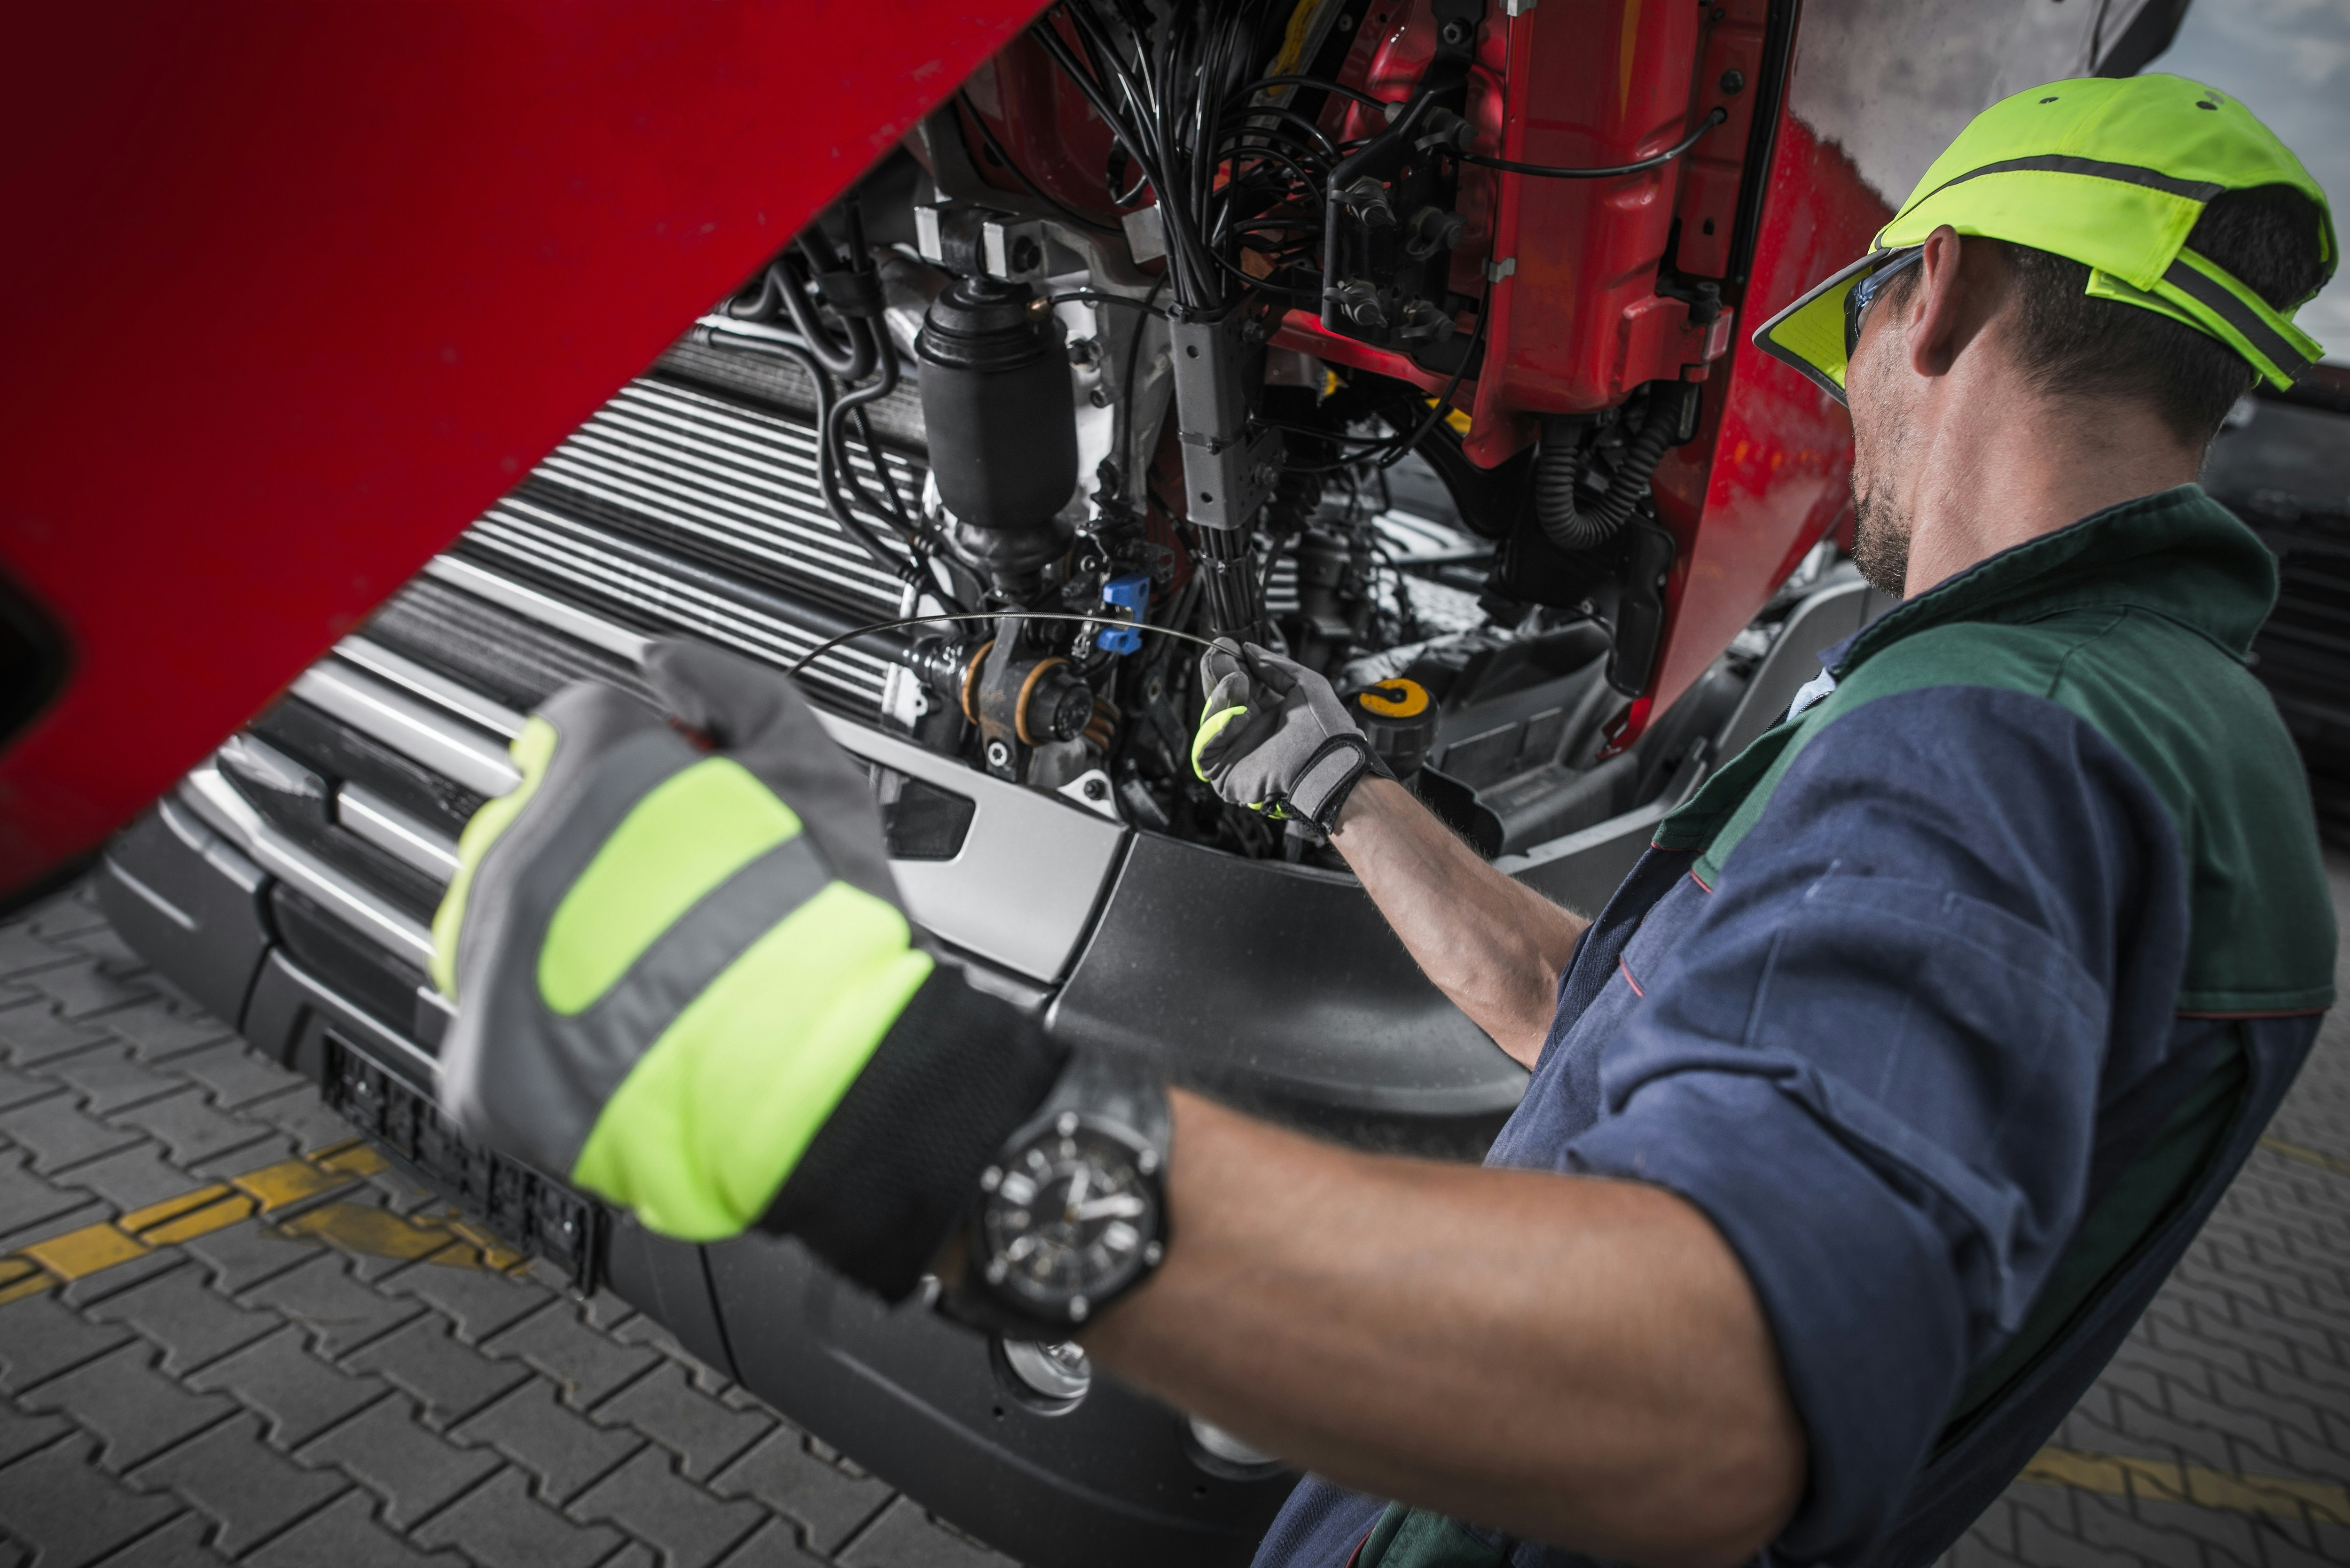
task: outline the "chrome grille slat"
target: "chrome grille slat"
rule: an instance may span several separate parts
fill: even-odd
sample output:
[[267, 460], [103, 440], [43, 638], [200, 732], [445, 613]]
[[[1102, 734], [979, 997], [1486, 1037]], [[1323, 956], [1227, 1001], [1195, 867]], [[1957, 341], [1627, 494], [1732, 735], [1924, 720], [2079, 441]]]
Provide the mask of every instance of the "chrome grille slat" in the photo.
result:
[[[809, 424], [660, 383], [639, 379], [622, 389], [535, 470], [533, 478], [629, 516], [745, 557], [858, 609], [889, 614], [899, 600], [899, 584], [843, 532], [826, 511], [816, 480], [816, 440]], [[920, 465], [893, 452], [884, 459], [902, 492], [920, 493]], [[869, 485], [879, 482], [873, 464], [858, 452], [850, 465]]]
[[495, 796], [512, 789], [519, 777], [504, 745], [438, 709], [330, 657], [305, 671], [289, 687], [290, 694], [480, 795]]
[[[689, 631], [775, 664], [789, 665], [826, 639], [825, 634], [662, 575], [599, 545], [593, 527], [527, 502], [508, 498], [468, 532], [465, 544], [521, 563], [538, 579], [569, 586], [660, 629]], [[802, 674], [808, 683], [827, 689], [868, 712], [879, 712], [889, 665], [854, 648], [842, 648]]]
[[[566, 446], [589, 452], [606, 446], [619, 447], [621, 459], [638, 453], [722, 480], [752, 485], [748, 499], [785, 504], [793, 509], [781, 516], [785, 524], [837, 545], [842, 543], [837, 525], [824, 508], [813, 438], [783, 421], [774, 421], [787, 438], [785, 445], [751, 443], [724, 434], [725, 421], [713, 417], [696, 421], [659, 415], [639, 407], [617, 404], [591, 418]], [[920, 488], [922, 470], [906, 459], [890, 452], [887, 467], [897, 483]], [[879, 470], [861, 450], [852, 450], [849, 467], [869, 485], [877, 483]]]
[[832, 596], [864, 608], [880, 609], [894, 605], [899, 583], [860, 554], [855, 561], [819, 546], [824, 544], [811, 530], [754, 516], [738, 523], [695, 503], [694, 498], [622, 472], [609, 472], [575, 459], [549, 460], [539, 471], [540, 476], [726, 548], [772, 563], [789, 578], [801, 581], [812, 577], [832, 589]]

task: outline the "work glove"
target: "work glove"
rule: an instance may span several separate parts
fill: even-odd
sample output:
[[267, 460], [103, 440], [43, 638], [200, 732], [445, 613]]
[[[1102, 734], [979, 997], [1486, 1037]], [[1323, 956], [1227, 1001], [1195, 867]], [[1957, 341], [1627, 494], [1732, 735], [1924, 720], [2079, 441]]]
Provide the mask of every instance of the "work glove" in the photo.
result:
[[476, 813], [459, 840], [459, 867], [435, 919], [432, 981], [459, 1005], [442, 1054], [442, 1104], [464, 1130], [494, 1147], [629, 1210], [651, 1231], [690, 1241], [715, 1241], [754, 1226], [797, 1234], [844, 1272], [894, 1300], [911, 1291], [976, 1189], [977, 1172], [1050, 1089], [1062, 1058], [1025, 1013], [970, 989], [916, 942], [891, 877], [874, 797], [862, 769], [834, 743], [793, 685], [778, 673], [709, 646], [672, 640], [652, 646], [644, 670], [671, 716], [709, 741], [707, 751], [640, 698], [592, 680], [565, 688], [533, 714], [511, 747], [522, 783]]
[[1351, 791], [1367, 772], [1391, 777], [1324, 676], [1258, 646], [1220, 638], [1200, 659], [1200, 674], [1206, 699], [1192, 750], [1194, 771], [1227, 802], [1282, 818], [1305, 820], [1327, 833]]

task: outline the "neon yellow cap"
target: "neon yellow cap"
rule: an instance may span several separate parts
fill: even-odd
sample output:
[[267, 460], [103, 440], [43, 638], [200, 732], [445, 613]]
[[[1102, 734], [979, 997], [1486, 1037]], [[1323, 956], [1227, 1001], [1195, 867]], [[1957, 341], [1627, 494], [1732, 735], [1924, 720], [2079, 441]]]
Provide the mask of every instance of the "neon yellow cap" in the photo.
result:
[[1829, 277], [1755, 331], [1755, 346], [1798, 369], [1840, 402], [1844, 400], [1846, 297], [1852, 288], [1947, 223], [1960, 235], [1997, 238], [2065, 256], [2090, 267], [2087, 293], [2168, 316], [2227, 343], [2274, 385], [2289, 385], [2324, 352], [2290, 317], [2306, 299], [2280, 313], [2222, 267], [2185, 245], [2207, 203], [2223, 192], [2280, 183], [2301, 191], [2319, 206], [2321, 254], [2329, 279], [2338, 254], [2325, 194], [2290, 151], [2239, 100], [2183, 78], [2158, 75], [2059, 81], [2015, 94], [1981, 111], [1929, 168], [1898, 214], [1877, 235], [1869, 254]]

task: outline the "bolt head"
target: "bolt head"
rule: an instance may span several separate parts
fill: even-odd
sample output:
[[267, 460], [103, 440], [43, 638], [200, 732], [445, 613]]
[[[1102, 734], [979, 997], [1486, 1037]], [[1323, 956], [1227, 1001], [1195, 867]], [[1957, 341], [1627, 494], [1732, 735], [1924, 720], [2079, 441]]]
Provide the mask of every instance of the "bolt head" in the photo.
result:
[[1746, 84], [1743, 73], [1734, 68], [1724, 72], [1720, 79], [1720, 88], [1724, 94], [1733, 95], [1741, 91]]
[[1105, 799], [1108, 793], [1106, 782], [1099, 778], [1089, 778], [1084, 783], [1083, 793], [1088, 800], [1099, 801]]

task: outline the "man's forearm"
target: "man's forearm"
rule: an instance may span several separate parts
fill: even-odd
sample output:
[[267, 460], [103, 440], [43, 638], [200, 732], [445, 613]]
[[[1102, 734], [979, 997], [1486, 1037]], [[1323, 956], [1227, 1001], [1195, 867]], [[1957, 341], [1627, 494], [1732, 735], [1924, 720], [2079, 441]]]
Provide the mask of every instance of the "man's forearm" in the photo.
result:
[[1694, 1207], [1644, 1185], [1357, 1155], [1284, 1132], [1180, 1094], [1170, 1179], [1173, 1244], [1161, 1272], [1086, 1334], [1087, 1348], [1127, 1377], [1332, 1480], [1558, 1544], [1648, 1563], [1711, 1568], [1741, 1560], [1771, 1538], [1791, 1514], [1805, 1477], [1804, 1447], [1760, 1307], [1733, 1253]]
[[1531, 1068], [1539, 1054], [1554, 1015], [1557, 982], [1587, 921], [1492, 868], [1397, 783], [1368, 777], [1357, 786], [1336, 823], [1331, 839], [1429, 979], [1506, 1051]]

